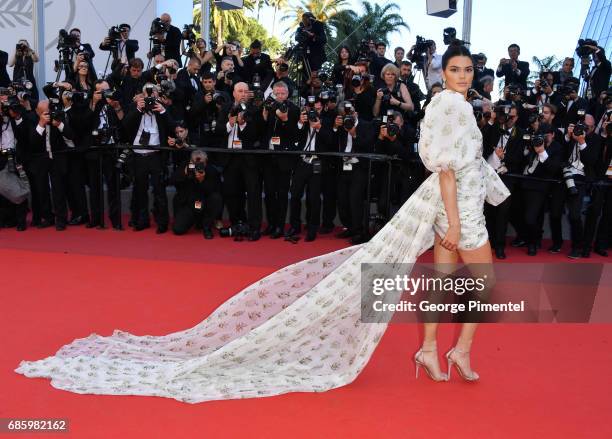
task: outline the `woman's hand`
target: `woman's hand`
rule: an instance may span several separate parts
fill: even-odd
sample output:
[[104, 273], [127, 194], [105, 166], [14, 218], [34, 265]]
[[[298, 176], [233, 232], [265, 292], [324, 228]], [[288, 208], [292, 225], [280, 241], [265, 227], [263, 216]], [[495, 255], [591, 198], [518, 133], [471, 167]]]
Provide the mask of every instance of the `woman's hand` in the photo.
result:
[[455, 223], [450, 225], [448, 229], [446, 234], [440, 243], [444, 248], [450, 251], [455, 251], [457, 248], [460, 236], [460, 223]]

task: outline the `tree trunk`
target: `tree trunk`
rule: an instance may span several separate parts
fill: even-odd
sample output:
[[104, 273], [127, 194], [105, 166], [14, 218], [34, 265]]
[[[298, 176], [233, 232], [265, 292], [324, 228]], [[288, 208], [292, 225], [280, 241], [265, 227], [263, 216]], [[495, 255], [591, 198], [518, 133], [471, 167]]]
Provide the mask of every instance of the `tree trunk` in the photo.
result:
[[217, 31], [217, 47], [221, 47], [223, 43], [223, 35], [224, 19], [223, 15], [220, 15], [219, 24]]
[[274, 9], [273, 20], [271, 36], [274, 36], [276, 21], [277, 6], [275, 6]]

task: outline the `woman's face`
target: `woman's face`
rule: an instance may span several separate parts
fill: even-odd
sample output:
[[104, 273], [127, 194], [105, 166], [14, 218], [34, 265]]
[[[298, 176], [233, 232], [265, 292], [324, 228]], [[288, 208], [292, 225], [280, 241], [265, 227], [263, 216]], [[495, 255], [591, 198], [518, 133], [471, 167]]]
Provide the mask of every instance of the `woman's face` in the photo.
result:
[[442, 87], [438, 86], [433, 86], [431, 90], [432, 97], [439, 93], [443, 90]]
[[385, 72], [384, 76], [384, 80], [387, 85], [391, 86], [395, 84], [396, 80], [396, 74], [389, 70]]
[[180, 127], [176, 127], [175, 132], [177, 137], [183, 139], [184, 139], [187, 137], [188, 131], [187, 129], [179, 126]]
[[204, 49], [206, 48], [206, 44], [204, 40], [202, 39], [198, 39], [196, 42], [197, 47], [200, 49]]
[[340, 52], [340, 58], [343, 60], [347, 60], [349, 57], [349, 53], [347, 49], [346, 48], [342, 48]]
[[89, 68], [88, 64], [86, 63], [80, 63], [78, 66], [78, 74], [81, 75], [85, 76], [88, 74]]
[[474, 74], [473, 60], [468, 56], [453, 56], [449, 61], [446, 68], [443, 72], [443, 76], [446, 82], [446, 88], [463, 94], [466, 94], [472, 83]]

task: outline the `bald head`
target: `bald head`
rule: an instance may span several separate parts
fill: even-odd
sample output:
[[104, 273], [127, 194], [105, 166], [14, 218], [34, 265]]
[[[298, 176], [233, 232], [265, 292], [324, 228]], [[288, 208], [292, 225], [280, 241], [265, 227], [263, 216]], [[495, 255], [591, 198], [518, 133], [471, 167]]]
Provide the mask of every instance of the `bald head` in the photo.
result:
[[42, 100], [40, 101], [39, 101], [36, 108], [36, 112], [39, 116], [43, 114], [49, 110], [49, 101], [47, 100]]
[[163, 13], [160, 17], [161, 21], [165, 23], [170, 24], [171, 22], [171, 16], [167, 13]]

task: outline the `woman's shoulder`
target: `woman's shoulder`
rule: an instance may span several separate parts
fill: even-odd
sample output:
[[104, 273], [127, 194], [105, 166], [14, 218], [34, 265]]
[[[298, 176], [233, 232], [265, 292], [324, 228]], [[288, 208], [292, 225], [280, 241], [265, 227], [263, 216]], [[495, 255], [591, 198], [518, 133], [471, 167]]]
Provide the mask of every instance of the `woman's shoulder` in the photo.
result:
[[472, 112], [471, 105], [467, 102], [462, 94], [447, 89], [440, 92], [433, 97], [427, 107], [430, 112], [443, 112], [447, 115], [452, 114], [455, 110], [459, 112]]

